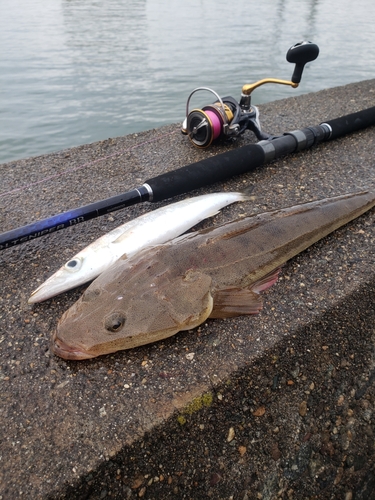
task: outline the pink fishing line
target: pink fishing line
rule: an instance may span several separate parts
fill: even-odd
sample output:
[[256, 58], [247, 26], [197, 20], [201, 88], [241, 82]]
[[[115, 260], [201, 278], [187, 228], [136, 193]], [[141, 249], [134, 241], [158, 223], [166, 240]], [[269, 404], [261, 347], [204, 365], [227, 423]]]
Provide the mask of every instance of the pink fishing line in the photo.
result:
[[205, 112], [210, 119], [212, 124], [214, 134], [213, 138], [214, 140], [218, 138], [221, 133], [222, 128], [222, 124], [220, 119], [216, 113], [210, 110], [205, 110]]

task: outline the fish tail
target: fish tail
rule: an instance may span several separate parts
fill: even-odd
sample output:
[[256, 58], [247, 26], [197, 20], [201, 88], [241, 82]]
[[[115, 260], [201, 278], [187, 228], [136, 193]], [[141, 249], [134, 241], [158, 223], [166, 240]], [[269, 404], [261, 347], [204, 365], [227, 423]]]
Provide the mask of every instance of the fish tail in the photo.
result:
[[255, 186], [254, 184], [248, 186], [240, 192], [240, 201], [254, 201], [256, 197], [252, 194], [254, 190]]

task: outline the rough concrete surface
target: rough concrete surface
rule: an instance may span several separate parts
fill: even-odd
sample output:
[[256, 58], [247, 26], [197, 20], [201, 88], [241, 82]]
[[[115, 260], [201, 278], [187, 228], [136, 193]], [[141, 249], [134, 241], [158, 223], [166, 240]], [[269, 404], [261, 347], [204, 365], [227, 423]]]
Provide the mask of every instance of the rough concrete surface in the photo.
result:
[[[258, 316], [209, 321], [193, 331], [183, 332], [162, 342], [86, 361], [68, 362], [51, 355], [48, 342], [59, 317], [81, 294], [84, 286], [32, 307], [27, 302], [30, 292], [76, 252], [115, 226], [161, 205], [143, 203], [0, 252], [1, 431], [0, 498], [65, 499], [143, 498], [148, 499], [364, 499], [375, 498], [374, 423], [375, 395], [374, 210], [321, 241], [285, 265], [278, 283], [265, 293], [265, 307]], [[0, 165], [2, 232], [136, 187], [152, 176], [256, 140], [250, 132], [232, 144], [219, 145], [203, 151], [194, 148], [175, 124], [146, 132], [108, 140], [47, 155]], [[254, 201], [228, 207], [198, 228], [234, 218], [240, 214], [255, 213], [374, 186], [375, 132], [373, 127], [269, 164], [260, 170], [199, 191], [235, 190], [254, 184]], [[375, 79], [260, 106], [263, 129], [275, 134], [319, 123], [375, 105]]]

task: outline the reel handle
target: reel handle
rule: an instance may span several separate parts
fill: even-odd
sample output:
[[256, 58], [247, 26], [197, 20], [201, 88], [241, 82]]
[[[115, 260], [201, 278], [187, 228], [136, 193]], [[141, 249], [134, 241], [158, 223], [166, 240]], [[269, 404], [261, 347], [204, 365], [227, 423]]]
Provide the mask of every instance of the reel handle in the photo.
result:
[[311, 42], [307, 41], [303, 41], [296, 44], [291, 47], [288, 51], [286, 55], [287, 61], [295, 64], [294, 71], [291, 80], [294, 83], [299, 84], [301, 80], [303, 71], [305, 64], [314, 60], [318, 57], [319, 53], [319, 47], [315, 44]]

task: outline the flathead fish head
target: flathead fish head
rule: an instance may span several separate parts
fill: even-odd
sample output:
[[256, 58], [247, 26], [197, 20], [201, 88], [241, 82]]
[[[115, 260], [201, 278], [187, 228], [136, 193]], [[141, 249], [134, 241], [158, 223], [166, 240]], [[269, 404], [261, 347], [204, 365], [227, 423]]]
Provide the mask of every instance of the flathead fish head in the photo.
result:
[[180, 331], [194, 328], [205, 321], [209, 316], [213, 307], [213, 301], [210, 290], [211, 278], [199, 271], [189, 270], [179, 276], [172, 276], [168, 269], [161, 270], [158, 263], [150, 264], [142, 263], [134, 273], [134, 267], [125, 264], [126, 271], [121, 270], [121, 262], [113, 265], [109, 272], [104, 273], [91, 284], [81, 298], [68, 310], [62, 316], [53, 335], [51, 348], [54, 353], [62, 358], [75, 360], [86, 359], [154, 342], [169, 337]]

